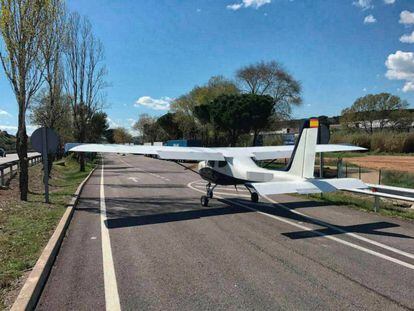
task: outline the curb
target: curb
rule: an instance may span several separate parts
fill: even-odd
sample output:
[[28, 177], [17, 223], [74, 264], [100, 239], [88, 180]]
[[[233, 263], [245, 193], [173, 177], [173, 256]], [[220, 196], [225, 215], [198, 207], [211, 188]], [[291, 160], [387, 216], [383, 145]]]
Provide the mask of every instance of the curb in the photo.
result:
[[74, 210], [84, 186], [98, 166], [96, 166], [82, 182], [78, 187], [70, 202], [67, 206], [66, 210], [54, 232], [40, 256], [23, 286], [10, 311], [34, 310], [55, 260], [64, 237], [72, 217]]

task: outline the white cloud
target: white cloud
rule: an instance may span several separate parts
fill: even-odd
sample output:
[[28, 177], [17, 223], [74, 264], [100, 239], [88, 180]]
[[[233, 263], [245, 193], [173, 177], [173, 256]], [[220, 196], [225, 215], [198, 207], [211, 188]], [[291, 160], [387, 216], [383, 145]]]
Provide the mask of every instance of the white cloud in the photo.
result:
[[110, 128], [118, 128], [119, 126], [119, 124], [109, 117], [107, 117], [107, 120]]
[[[10, 134], [14, 135], [17, 133], [18, 127], [13, 125], [3, 124], [2, 126], [0, 123], [0, 130], [6, 131]], [[39, 127], [31, 125], [27, 125], [26, 128], [27, 133], [29, 136]]]
[[405, 92], [414, 91], [414, 82], [407, 82], [404, 86], [402, 90], [404, 91], [402, 92]]
[[387, 59], [385, 63], [387, 68], [386, 77], [391, 80], [401, 80], [405, 82], [403, 89], [403, 92], [414, 91], [414, 52], [406, 52], [398, 51], [394, 54], [390, 54]]
[[410, 12], [410, 11], [405, 10], [400, 13], [400, 18], [399, 23], [407, 25], [411, 25], [414, 24], [414, 12]]
[[5, 125], [0, 125], [0, 130], [6, 131], [9, 132], [13, 132], [13, 133], [17, 132], [17, 128], [18, 130], [17, 126]]
[[404, 43], [414, 43], [414, 31], [410, 34], [406, 34], [402, 36], [401, 36], [399, 40]]
[[384, 0], [384, 3], [387, 4], [394, 4], [396, 0]]
[[11, 117], [11, 114], [4, 110], [0, 109], [0, 117]]
[[369, 24], [376, 23], [377, 20], [372, 14], [367, 16], [364, 19], [364, 24]]
[[155, 99], [150, 97], [151, 96], [142, 96], [135, 102], [134, 106], [136, 107], [143, 106], [156, 110], [169, 110], [170, 106], [170, 102], [171, 103], [173, 99], [168, 97], [163, 97], [159, 99]]
[[373, 0], [357, 0], [353, 2], [353, 6], [354, 5], [364, 10], [366, 10], [372, 8], [373, 8], [372, 1]]
[[365, 86], [362, 90], [363, 92], [367, 92], [367, 88]]
[[249, 7], [257, 9], [266, 4], [270, 4], [272, 0], [242, 0], [242, 2], [238, 3], [231, 4], [226, 6], [227, 9], [234, 10], [234, 11], [238, 10], [242, 8], [249, 8]]

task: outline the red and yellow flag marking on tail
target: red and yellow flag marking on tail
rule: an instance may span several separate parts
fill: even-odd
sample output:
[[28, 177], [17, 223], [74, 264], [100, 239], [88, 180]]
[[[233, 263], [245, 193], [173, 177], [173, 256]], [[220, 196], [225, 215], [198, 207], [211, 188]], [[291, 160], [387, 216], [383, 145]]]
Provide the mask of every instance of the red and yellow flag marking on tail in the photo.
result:
[[317, 119], [310, 119], [310, 128], [318, 128], [319, 126], [319, 120]]

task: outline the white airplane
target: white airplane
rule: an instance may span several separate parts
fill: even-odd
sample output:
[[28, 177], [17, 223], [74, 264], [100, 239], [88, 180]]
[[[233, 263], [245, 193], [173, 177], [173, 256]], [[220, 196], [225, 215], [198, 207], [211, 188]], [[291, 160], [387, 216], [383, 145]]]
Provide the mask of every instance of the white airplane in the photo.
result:
[[[69, 147], [69, 151], [77, 152], [120, 153], [155, 155], [160, 159], [177, 161], [184, 160], [200, 161], [198, 165], [198, 174], [207, 181], [206, 194], [201, 197], [201, 204], [206, 207], [213, 196], [214, 188], [218, 185], [243, 185], [250, 191], [252, 202], [258, 202], [260, 195], [282, 194], [289, 193], [309, 194], [344, 190], [368, 188], [361, 180], [351, 178], [319, 179], [314, 177], [315, 156], [316, 152], [360, 151], [367, 149], [355, 146], [328, 144], [317, 144], [317, 139], [319, 123], [318, 119], [310, 119], [304, 123], [295, 146], [243, 147], [223, 147], [214, 148], [192, 147], [153, 146], [139, 145], [130, 146], [126, 145], [86, 144]], [[255, 161], [277, 159], [275, 158], [290, 158], [290, 162], [284, 170], [278, 171], [259, 167]]]

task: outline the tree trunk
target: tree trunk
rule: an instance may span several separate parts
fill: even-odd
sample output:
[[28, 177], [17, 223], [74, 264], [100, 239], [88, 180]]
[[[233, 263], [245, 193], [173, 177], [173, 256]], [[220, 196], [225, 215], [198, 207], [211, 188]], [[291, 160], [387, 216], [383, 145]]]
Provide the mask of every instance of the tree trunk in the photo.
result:
[[18, 130], [16, 142], [16, 150], [18, 154], [20, 164], [19, 165], [19, 176], [20, 198], [23, 201], [27, 201], [28, 197], [28, 185], [29, 181], [28, 172], [27, 146], [27, 138], [25, 120], [25, 114], [24, 103], [19, 103], [19, 111]]
[[[85, 155], [82, 151], [79, 155], [79, 159], [80, 169], [81, 172], [85, 172]], [[80, 142], [83, 143], [85, 142], [86, 138], [86, 131], [85, 126], [86, 125], [82, 124], [82, 127], [80, 135]]]
[[253, 140], [252, 142], [252, 146], [257, 146], [258, 131], [256, 130], [254, 130]]
[[81, 172], [85, 172], [85, 156], [83, 152], [81, 152], [79, 157], [80, 169]]

